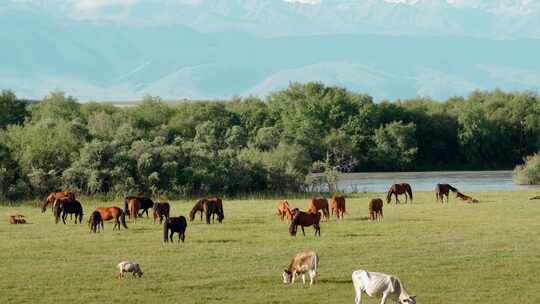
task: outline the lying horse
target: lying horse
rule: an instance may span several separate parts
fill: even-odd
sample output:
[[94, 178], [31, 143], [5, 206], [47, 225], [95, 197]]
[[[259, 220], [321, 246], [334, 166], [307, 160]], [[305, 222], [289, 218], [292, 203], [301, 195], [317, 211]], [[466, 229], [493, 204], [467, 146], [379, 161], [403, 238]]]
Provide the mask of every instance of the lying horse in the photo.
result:
[[330, 216], [328, 203], [327, 199], [323, 198], [311, 198], [308, 204], [307, 212], [310, 213], [314, 213], [312, 214], [318, 213], [319, 210], [322, 210], [323, 214], [327, 221], [328, 221]]
[[293, 217], [293, 215], [291, 209], [290, 209], [288, 201], [284, 200], [283, 201], [279, 201], [277, 207], [277, 211], [276, 216], [280, 217], [281, 219], [283, 222], [285, 215], [289, 221], [292, 221]]
[[[171, 217], [165, 220], [164, 224], [163, 225], [163, 232], [164, 242], [168, 242], [170, 237], [170, 241], [173, 242], [173, 235], [175, 232], [178, 233], [179, 237], [179, 243], [180, 241], [184, 242], [185, 237], [185, 233], [187, 226], [187, 222], [185, 217], [183, 216], [179, 216], [181, 217]], [[171, 231], [170, 236], [169, 234], [169, 230]]]
[[83, 214], [83, 210], [82, 206], [80, 202], [76, 200], [72, 200], [66, 197], [62, 198], [56, 200], [54, 204], [53, 211], [55, 218], [55, 222], [58, 223], [61, 216], [63, 224], [67, 224], [65, 220], [68, 214], [75, 214], [75, 225], [77, 222], [77, 218], [79, 221], [79, 223], [82, 223]]
[[405, 205], [407, 202], [407, 194], [410, 198], [412, 204], [413, 198], [413, 196], [411, 186], [407, 183], [401, 183], [399, 184], [393, 184], [390, 188], [387, 194], [387, 203], [391, 203], [391, 196], [394, 195], [396, 200], [396, 204], [400, 203], [398, 196], [399, 195], [405, 194]]
[[97, 211], [97, 210], [93, 212], [90, 217], [88, 223], [90, 227], [90, 233], [94, 233], [99, 232], [99, 227], [101, 224], [101, 230], [105, 231], [104, 230], [104, 227], [103, 220], [99, 211]]
[[197, 212], [201, 212], [201, 222], [204, 213], [207, 219], [207, 224], [210, 224], [210, 215], [212, 218], [212, 223], [214, 220], [214, 215], [218, 215], [218, 220], [221, 224], [224, 218], [224, 215], [222, 201], [220, 198], [215, 197], [207, 199], [205, 198], [199, 200], [194, 206], [190, 212], [189, 217], [192, 222], [195, 217]]
[[439, 202], [440, 199], [441, 203], [444, 203], [444, 196], [446, 196], [447, 200], [447, 204], [449, 201], [449, 191], [455, 192], [459, 191], [457, 189], [452, 186], [448, 184], [437, 184], [435, 188], [434, 189], [436, 197], [436, 201]]
[[371, 199], [369, 203], [369, 219], [372, 221], [378, 220], [380, 216], [381, 221], [383, 218], [383, 200], [379, 198]]
[[296, 207], [293, 211], [295, 215], [291, 223], [289, 228], [289, 232], [291, 236], [296, 236], [298, 226], [302, 226], [301, 227], [304, 237], [305, 235], [304, 227], [311, 226], [313, 225], [315, 230], [315, 236], [320, 236], [320, 228], [319, 224], [320, 222], [321, 216], [320, 212], [312, 213], [305, 212], [298, 210]]
[[[131, 214], [130, 214], [128, 209], [129, 201], [138, 201], [138, 205], [139, 209], [137, 211], [137, 216], [142, 217], [142, 216], [145, 212], [148, 218], [149, 217], [148, 213], [148, 209], [153, 207], [154, 203], [151, 199], [147, 197], [133, 196], [128, 196], [124, 198], [124, 212], [128, 215], [131, 220], [132, 216]], [[139, 215], [139, 210], [142, 210], [140, 214]]]
[[343, 196], [333, 196], [331, 202], [331, 213], [332, 215], [336, 214], [338, 220], [339, 218], [343, 219], [343, 216], [346, 211], [345, 197]]
[[159, 218], [159, 223], [161, 224], [163, 220], [163, 218], [167, 219], [169, 218], [170, 210], [170, 206], [168, 202], [157, 202], [159, 203], [154, 203], [153, 208], [153, 213], [154, 225], [155, 223], [157, 218]]
[[49, 205], [53, 206], [54, 202], [58, 199], [63, 198], [69, 198], [69, 199], [74, 201], [75, 199], [75, 195], [73, 192], [65, 191], [63, 192], [54, 192], [50, 194], [49, 195], [46, 199], [42, 206], [42, 210], [41, 208], [42, 213], [46, 211], [46, 210]]
[[128, 228], [125, 221], [125, 212], [121, 209], [118, 207], [114, 206], [112, 207], [99, 207], [95, 209], [100, 213], [100, 214], [103, 221], [107, 221], [113, 219], [115, 220], [115, 225], [114, 223], [113, 230], [115, 230], [117, 226], [119, 231], [120, 229], [120, 222], [124, 228], [128, 229]]
[[25, 224], [27, 223], [25, 219], [24, 220], [24, 215], [11, 215], [10, 218], [9, 223], [12, 224]]
[[458, 191], [456, 194], [456, 197], [466, 202], [467, 203], [476, 203], [479, 201]]

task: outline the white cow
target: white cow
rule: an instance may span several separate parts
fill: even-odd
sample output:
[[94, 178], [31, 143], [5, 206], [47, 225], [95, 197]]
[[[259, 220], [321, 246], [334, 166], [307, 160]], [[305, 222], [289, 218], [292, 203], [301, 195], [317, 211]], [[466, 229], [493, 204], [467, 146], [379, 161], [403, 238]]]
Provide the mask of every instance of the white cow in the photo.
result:
[[308, 273], [310, 278], [310, 287], [314, 282], [314, 280], [317, 274], [318, 258], [317, 254], [313, 251], [308, 251], [304, 252], [301, 252], [295, 255], [290, 264], [284, 271], [282, 275], [283, 277], [283, 282], [286, 284], [293, 284], [298, 274], [302, 274], [302, 281], [305, 286], [305, 274]]
[[119, 273], [118, 277], [121, 278], [125, 277], [125, 273], [131, 272], [133, 276], [137, 275], [142, 278], [143, 273], [140, 268], [139, 264], [135, 262], [129, 261], [121, 261], [117, 266], [118, 270], [119, 268]]
[[369, 296], [382, 297], [380, 304], [385, 304], [388, 297], [400, 304], [416, 304], [415, 296], [409, 295], [399, 278], [387, 274], [375, 272], [370, 272], [363, 270], [358, 270], [353, 272], [352, 279], [356, 294], [355, 303], [357, 304], [361, 304], [361, 295], [363, 291]]

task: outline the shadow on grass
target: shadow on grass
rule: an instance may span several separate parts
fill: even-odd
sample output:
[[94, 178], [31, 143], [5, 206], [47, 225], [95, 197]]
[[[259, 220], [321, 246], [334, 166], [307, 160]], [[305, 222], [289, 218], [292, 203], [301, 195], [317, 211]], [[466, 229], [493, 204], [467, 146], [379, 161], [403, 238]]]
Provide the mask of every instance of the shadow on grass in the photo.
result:
[[318, 281], [318, 282], [323, 283], [340, 284], [352, 284], [352, 280], [348, 279], [336, 278], [324, 278], [319, 280]]
[[379, 237], [383, 236], [383, 234], [375, 233], [371, 234], [367, 233], [348, 233], [350, 234], [345, 234], [342, 236], [347, 237]]
[[192, 242], [199, 243], [209, 243], [207, 244], [216, 243], [238, 243], [239, 241], [240, 240], [228, 239], [224, 239], [220, 240], [196, 240]]

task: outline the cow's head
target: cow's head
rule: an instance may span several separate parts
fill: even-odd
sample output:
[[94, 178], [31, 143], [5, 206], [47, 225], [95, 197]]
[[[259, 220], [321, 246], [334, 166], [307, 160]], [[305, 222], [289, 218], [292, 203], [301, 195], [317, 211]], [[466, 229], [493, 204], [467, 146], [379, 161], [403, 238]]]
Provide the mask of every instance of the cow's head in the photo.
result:
[[288, 271], [290, 270], [285, 269], [282, 275], [283, 279], [283, 283], [286, 284], [287, 284], [291, 283], [292, 279], [292, 272]]
[[398, 302], [401, 304], [416, 304], [416, 296], [409, 296], [409, 297], [405, 299], [402, 299]]

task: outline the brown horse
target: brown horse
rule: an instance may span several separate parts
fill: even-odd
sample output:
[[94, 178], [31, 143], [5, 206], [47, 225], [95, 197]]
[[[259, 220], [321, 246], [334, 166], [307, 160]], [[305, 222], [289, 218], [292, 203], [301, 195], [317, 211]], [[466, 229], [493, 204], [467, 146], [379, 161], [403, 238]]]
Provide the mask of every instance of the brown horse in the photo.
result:
[[378, 219], [382, 220], [383, 218], [383, 200], [379, 198], [371, 199], [369, 203], [369, 219], [372, 221], [378, 220]]
[[197, 202], [189, 213], [189, 217], [190, 221], [193, 221], [195, 217], [197, 212], [201, 212], [201, 222], [204, 213], [207, 217], [207, 223], [210, 224], [208, 216], [212, 215], [212, 221], [214, 221], [214, 215], [218, 215], [218, 220], [221, 224], [224, 218], [223, 205], [221, 199], [217, 197], [211, 198], [205, 198], [201, 199]]
[[125, 221], [125, 213], [121, 208], [114, 206], [112, 207], [99, 207], [95, 209], [100, 213], [100, 214], [103, 221], [108, 221], [114, 219], [115, 221], [115, 225], [114, 223], [113, 230], [115, 230], [117, 226], [119, 231], [120, 229], [120, 222], [124, 228], [128, 229], [128, 228]]
[[168, 202], [159, 202], [154, 204], [153, 208], [153, 212], [154, 224], [155, 224], [157, 218], [159, 218], [159, 223], [161, 224], [163, 220], [163, 218], [167, 219], [169, 218], [170, 210], [170, 206]]
[[136, 216], [141, 217], [145, 212], [148, 218], [148, 209], [153, 207], [154, 203], [151, 199], [147, 197], [137, 196], [126, 196], [124, 199], [124, 212], [129, 215], [128, 216], [131, 220], [131, 214], [130, 214], [128, 209], [129, 209], [128, 205], [129, 201], [133, 201], [134, 200], [138, 201], [139, 206], [139, 210], [141, 210], [140, 215], [138, 212]]
[[283, 201], [279, 201], [277, 207], [277, 211], [276, 215], [281, 218], [281, 222], [282, 220], [283, 222], [285, 215], [289, 221], [292, 221], [293, 217], [293, 215], [291, 209], [290, 209], [288, 201], [284, 200]]
[[9, 223], [12, 224], [25, 224], [27, 223], [25, 219], [24, 220], [24, 215], [11, 215], [10, 218]]
[[324, 216], [327, 221], [329, 220], [330, 215], [329, 211], [329, 207], [327, 199], [323, 198], [312, 198], [308, 203], [308, 205], [307, 212], [315, 214], [316, 213], [320, 210], [322, 210]]
[[67, 191], [63, 191], [65, 192], [54, 192], [50, 194], [47, 197], [45, 201], [42, 205], [42, 210], [41, 208], [42, 213], [46, 211], [47, 208], [50, 204], [52, 208], [52, 206], [57, 199], [64, 198], [68, 198], [73, 201], [75, 200], [75, 193]]
[[407, 194], [410, 198], [411, 202], [412, 205], [413, 197], [412, 190], [410, 185], [407, 183], [402, 183], [398, 184], [393, 184], [390, 188], [387, 194], [387, 203], [391, 203], [391, 196], [394, 195], [396, 200], [396, 204], [400, 203], [398, 196], [399, 195], [405, 194], [405, 205], [407, 202]]
[[[135, 197], [127, 197], [126, 199], [125, 197], [125, 202], [126, 206], [125, 206], [124, 213], [127, 213], [127, 214], [129, 218], [136, 222], [137, 218], [138, 216], [139, 218], [139, 211], [141, 208], [141, 203], [139, 199]], [[126, 208], [127, 206], [127, 212], [126, 212]]]
[[101, 230], [105, 231], [104, 230], [103, 220], [99, 211], [97, 211], [97, 210], [93, 212], [90, 217], [88, 223], [90, 227], [90, 233], [96, 233], [100, 231], [100, 224], [101, 226]]
[[321, 213], [319, 212], [314, 213], [301, 211], [296, 208], [292, 211], [294, 212], [294, 217], [291, 223], [289, 228], [289, 232], [291, 236], [296, 236], [298, 226], [302, 226], [301, 227], [304, 237], [305, 235], [304, 227], [313, 226], [315, 230], [315, 236], [320, 236], [320, 225], [319, 225], [321, 217]]
[[459, 191], [457, 189], [452, 186], [448, 184], [437, 184], [435, 188], [434, 189], [437, 203], [440, 200], [441, 203], [444, 203], [444, 196], [446, 196], [447, 200], [447, 204], [449, 201], [449, 191], [455, 192]]
[[346, 212], [346, 206], [345, 197], [343, 196], [333, 196], [331, 202], [331, 210], [332, 216], [335, 212], [337, 219], [343, 219], [344, 212], [345, 214]]
[[458, 191], [457, 193], [456, 191], [456, 197], [466, 202], [467, 203], [476, 203], [479, 201], [475, 199], [462, 193]]

